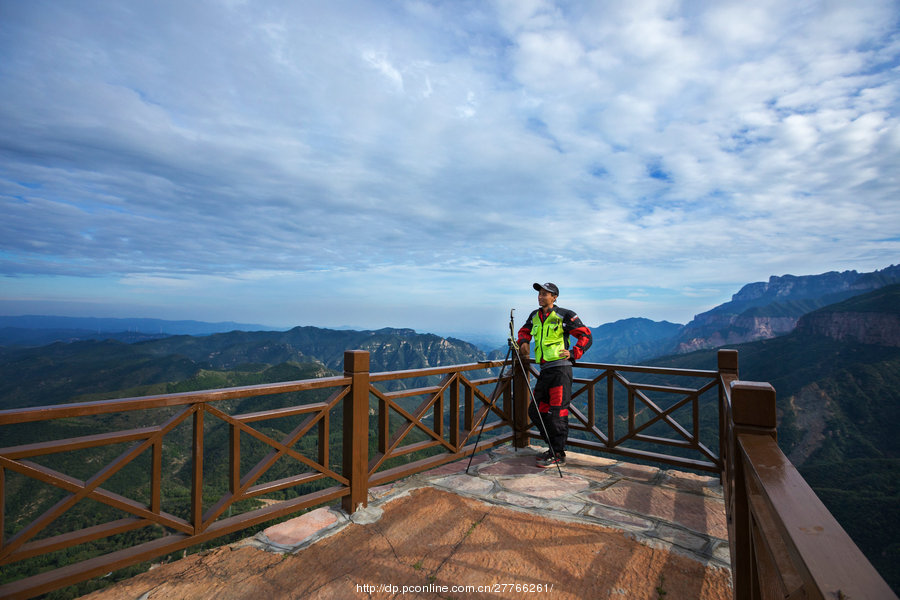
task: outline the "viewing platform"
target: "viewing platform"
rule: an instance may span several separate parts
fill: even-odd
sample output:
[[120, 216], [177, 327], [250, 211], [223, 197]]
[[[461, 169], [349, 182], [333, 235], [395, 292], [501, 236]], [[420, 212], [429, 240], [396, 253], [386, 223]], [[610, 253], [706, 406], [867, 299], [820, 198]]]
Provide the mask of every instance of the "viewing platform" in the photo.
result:
[[[576, 598], [889, 599], [896, 596], [782, 452], [777, 443], [775, 390], [769, 383], [740, 380], [737, 351], [720, 349], [715, 370], [575, 363], [566, 466], [562, 472], [535, 467], [533, 441], [539, 439], [527, 416], [535, 365], [509, 359], [399, 371], [370, 372], [367, 351], [345, 351], [343, 375], [259, 385], [0, 410], [0, 435], [17, 443], [0, 448], [0, 567], [19, 576], [0, 584], [0, 599], [25, 599], [143, 563], [170, 562], [97, 593], [98, 598], [331, 598], [404, 596], [403, 585], [422, 598], [470, 598], [468, 591], [450, 593], [451, 586], [489, 586], [484, 598], [531, 597], [534, 592]], [[227, 536], [245, 541], [171, 560]], [[252, 537], [245, 531], [284, 519]]]
[[475, 456], [466, 475], [467, 458], [370, 490], [368, 507], [349, 516], [337, 507], [323, 507], [277, 525], [239, 543], [190, 556], [157, 568], [84, 597], [91, 600], [152, 599], [347, 598], [506, 598], [529, 597], [567, 599], [601, 598], [658, 599], [663, 591], [669, 598], [728, 599], [732, 597], [729, 549], [723, 491], [717, 478], [570, 452], [562, 471], [535, 467], [536, 447], [517, 449], [505, 445]]

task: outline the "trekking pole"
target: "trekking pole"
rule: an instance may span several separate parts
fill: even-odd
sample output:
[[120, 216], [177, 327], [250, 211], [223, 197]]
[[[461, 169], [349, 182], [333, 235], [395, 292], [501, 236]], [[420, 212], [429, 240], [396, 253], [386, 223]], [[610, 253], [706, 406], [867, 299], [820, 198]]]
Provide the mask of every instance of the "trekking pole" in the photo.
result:
[[503, 366], [499, 375], [497, 383], [491, 395], [491, 398], [481, 422], [480, 430], [476, 438], [475, 445], [465, 472], [467, 475], [477, 449], [478, 444], [488, 417], [495, 404], [499, 394], [500, 386], [503, 381], [503, 376], [506, 369], [506, 361], [510, 359], [510, 355], [512, 351], [511, 345], [503, 362]]
[[[538, 416], [541, 429], [546, 440], [552, 456], [556, 459], [558, 458], [549, 439], [549, 434], [530, 385], [527, 385], [531, 404], [532, 403]], [[523, 359], [522, 358], [518, 351], [515, 351], [515, 360], [517, 360], [522, 372], [522, 373], [526, 380], [528, 379], [528, 374], [525, 368]], [[563, 477], [558, 459], [556, 464], [560, 477]], [[513, 340], [511, 335], [510, 340], [511, 345]]]
[[[513, 340], [515, 339], [514, 328], [514, 316], [515, 308], [510, 309], [509, 336], [508, 344], [509, 348], [509, 352], [518, 352], [518, 347], [514, 347]], [[511, 407], [511, 416], [513, 435], [513, 443], [514, 451], [517, 455], [518, 449], [517, 445], [516, 428], [517, 424], [516, 415], [516, 402], [514, 398]], [[511, 361], [511, 366], [515, 363]]]

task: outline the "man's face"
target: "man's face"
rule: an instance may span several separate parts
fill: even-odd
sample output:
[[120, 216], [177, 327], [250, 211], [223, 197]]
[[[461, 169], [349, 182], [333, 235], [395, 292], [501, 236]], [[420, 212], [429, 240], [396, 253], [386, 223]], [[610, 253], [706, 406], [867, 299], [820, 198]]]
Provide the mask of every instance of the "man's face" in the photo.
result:
[[544, 289], [540, 289], [538, 295], [538, 300], [540, 308], [549, 308], [553, 306], [557, 297]]

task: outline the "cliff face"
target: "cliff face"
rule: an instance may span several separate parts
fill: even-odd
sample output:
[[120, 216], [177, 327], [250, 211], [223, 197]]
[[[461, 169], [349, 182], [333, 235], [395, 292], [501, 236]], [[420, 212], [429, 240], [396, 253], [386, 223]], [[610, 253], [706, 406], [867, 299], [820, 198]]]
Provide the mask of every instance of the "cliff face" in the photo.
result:
[[770, 277], [769, 282], [759, 282], [746, 285], [732, 298], [732, 303], [747, 305], [754, 305], [767, 304], [782, 299], [816, 298], [825, 295], [855, 289], [872, 289], [863, 282], [862, 287], [856, 285], [860, 277], [858, 271], [830, 272], [819, 275], [805, 276], [799, 276], [787, 275]]
[[[682, 329], [676, 345], [677, 353], [766, 339], [787, 334], [794, 330], [803, 316], [818, 309], [900, 282], [900, 265], [893, 265], [883, 270], [860, 274], [856, 271], [832, 272], [808, 276], [771, 276], [768, 282], [746, 284], [730, 301], [698, 315]], [[856, 317], [857, 325], [845, 324], [847, 335], [862, 328], [868, 331], [879, 326], [870, 318], [864, 319]], [[870, 331], [865, 339], [876, 339]], [[830, 327], [837, 334], [838, 324]]]
[[865, 344], [870, 344], [893, 347], [900, 347], [900, 315], [879, 313], [837, 312], [817, 311], [801, 318], [796, 329], [801, 332], [822, 335], [840, 341], [852, 341]]
[[836, 340], [892, 347], [900, 347], [900, 284], [886, 285], [876, 291], [851, 298], [843, 302], [820, 309], [803, 316], [796, 327], [799, 332], [824, 336]]
[[692, 323], [690, 329], [686, 328], [677, 347], [677, 352], [682, 353], [696, 350], [771, 338], [789, 333], [795, 328], [798, 319], [794, 317], [777, 317], [717, 314], [708, 314], [699, 317]]

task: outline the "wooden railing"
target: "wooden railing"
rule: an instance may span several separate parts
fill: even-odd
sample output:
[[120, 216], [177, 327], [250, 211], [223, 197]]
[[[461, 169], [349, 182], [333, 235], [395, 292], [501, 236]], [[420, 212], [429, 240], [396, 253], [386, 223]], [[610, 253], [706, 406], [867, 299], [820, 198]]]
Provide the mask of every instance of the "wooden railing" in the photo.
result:
[[[512, 433], [485, 438], [475, 447], [473, 429], [492, 413], [499, 416], [483, 428], [488, 434], [509, 425], [511, 377], [490, 376], [489, 368], [501, 366], [500, 361], [386, 373], [369, 373], [369, 353], [360, 351], [347, 351], [343, 376], [243, 387], [0, 411], [0, 439], [9, 440], [10, 428], [57, 420], [74, 425], [84, 418], [113, 420], [128, 413], [165, 412], [154, 426], [0, 447], [0, 567], [137, 530], [154, 527], [160, 533], [155, 539], [0, 585], [0, 598], [27, 598], [198, 544], [315, 506], [339, 500], [349, 513], [366, 504], [368, 488], [510, 441]], [[65, 492], [63, 498], [7, 536], [8, 515], [21, 510], [6, 503], [12, 474]], [[191, 478], [188, 506], [165, 510], [164, 476], [172, 467], [163, 460], [168, 444], [175, 444], [176, 430], [189, 425]], [[88, 478], [80, 479], [35, 461], [88, 450], [99, 451], [124, 444], [128, 447]], [[50, 526], [83, 500], [95, 501], [125, 513], [126, 517], [57, 534]], [[148, 499], [139, 501], [107, 489], [106, 483], [147, 454]], [[321, 401], [301, 401], [271, 410], [230, 414], [221, 407], [229, 401], [277, 395], [331, 394]], [[301, 489], [297, 497], [230, 515], [241, 503], [290, 488]], [[215, 421], [227, 427], [227, 456], [209, 456], [206, 440]], [[209, 489], [204, 467], [227, 466], [228, 489], [221, 493]], [[422, 388], [385, 391], [378, 385], [403, 380], [440, 377], [440, 384]], [[264, 445], [269, 452], [250, 466], [242, 458], [242, 440]], [[373, 457], [369, 460], [370, 398], [378, 405]], [[277, 462], [295, 461], [290, 476], [266, 480]], [[433, 448], [443, 452], [394, 467], [410, 455], [426, 453]], [[305, 454], [295, 447], [307, 437], [315, 437], [315, 449]], [[331, 413], [342, 420], [342, 435], [335, 436]], [[425, 397], [418, 407], [409, 408], [409, 402], [417, 396]], [[278, 430], [277, 421], [301, 421]], [[489, 375], [480, 379], [467, 378], [474, 371]], [[427, 440], [404, 443], [417, 435]], [[493, 387], [488, 396], [481, 388]]]
[[[535, 373], [498, 361], [370, 374], [368, 352], [347, 351], [344, 376], [245, 387], [0, 411], [0, 436], [7, 427], [59, 419], [110, 418], [135, 411], [164, 411], [158, 425], [0, 447], [0, 532], [6, 532], [8, 472], [62, 490], [62, 498], [28, 523], [16, 523], [14, 534], [0, 536], [0, 567], [136, 530], [156, 528], [159, 537], [1, 585], [0, 598], [26, 598], [195, 545], [318, 505], [339, 500], [347, 513], [367, 504], [368, 489], [507, 442], [522, 448], [538, 435], [528, 422], [529, 386]], [[737, 598], [770, 597], [756, 592], [752, 582], [769, 581], [769, 569], [784, 569], [784, 589], [809, 589], [805, 573], [817, 570], [783, 565], [807, 565], [817, 548], [779, 541], [814, 496], [807, 486], [796, 498], [759, 473], [774, 452], [774, 393], [767, 427], [747, 422], [748, 392], [763, 386], [737, 381], [737, 355], [722, 350], [717, 371], [690, 370], [579, 363], [574, 387], [569, 445], [592, 450], [722, 474], [726, 490]], [[173, 465], [163, 464], [168, 443], [190, 424], [190, 495], [184, 506], [166, 510], [165, 477]], [[89, 477], [81, 480], [36, 460], [41, 457], [101, 449], [126, 444], [123, 452]], [[57, 534], [49, 526], [83, 500], [95, 501], [123, 512], [126, 517]], [[139, 501], [107, 489], [112, 479], [142, 456], [147, 456], [147, 497]], [[289, 406], [231, 415], [225, 407], [229, 401], [291, 393]], [[213, 421], [227, 428], [227, 456], [209, 456], [206, 441]], [[299, 496], [231, 515], [251, 500], [291, 489]], [[227, 490], [210, 490], [203, 464], [227, 468]], [[249, 463], [242, 448], [247, 441], [266, 446], [268, 454]], [[274, 464], [293, 460], [291, 472], [271, 480]], [[881, 581], [870, 567], [852, 571], [870, 581]], [[840, 529], [839, 547], [858, 550]], [[328, 395], [311, 402], [294, 399], [297, 394]], [[315, 444], [301, 452], [297, 445], [314, 438]], [[342, 435], [336, 435], [331, 415], [341, 423]], [[759, 437], [773, 442], [760, 450]], [[290, 424], [280, 429], [271, 425], [280, 420]]]
[[[706, 396], [706, 410], [717, 414], [719, 375], [717, 371], [579, 363], [579, 369], [599, 372], [591, 378], [575, 377], [573, 389], [573, 402], [570, 412], [575, 418], [569, 430], [585, 432], [588, 439], [570, 438], [569, 445], [641, 460], [660, 462], [678, 467], [720, 473], [721, 464], [715, 443], [718, 439], [718, 419], [712, 419], [714, 427], [706, 433], [710, 439], [702, 440], [701, 403]], [[624, 412], [617, 409], [617, 388], [625, 393]], [[680, 448], [681, 456], [650, 449], [663, 447]], [[651, 381], [635, 381], [634, 374]], [[690, 382], [677, 385], [669, 383], [676, 380]], [[624, 421], [617, 428], [616, 420]]]
[[738, 376], [738, 360], [736, 351], [724, 350], [719, 352], [723, 417], [723, 483], [728, 521], [734, 595], [735, 600], [780, 599], [789, 598], [850, 600], [857, 599], [890, 599], [896, 596], [779, 448], [777, 443], [775, 389], [767, 383], [741, 381]]

